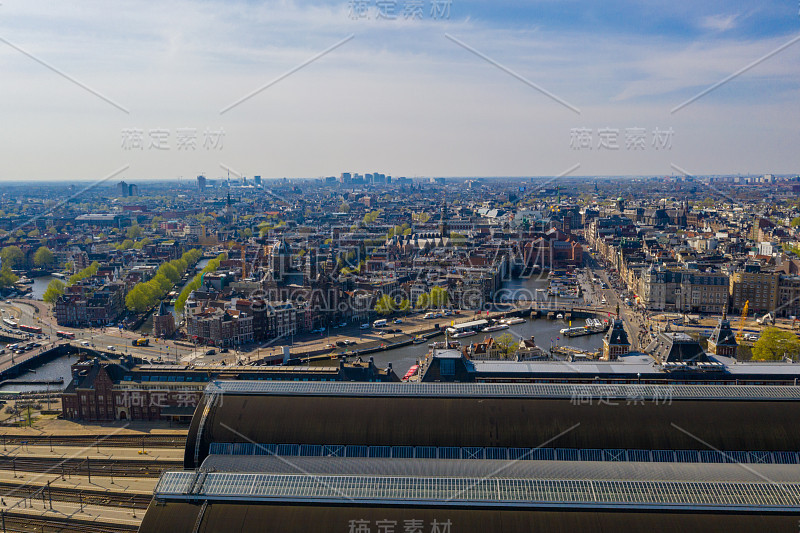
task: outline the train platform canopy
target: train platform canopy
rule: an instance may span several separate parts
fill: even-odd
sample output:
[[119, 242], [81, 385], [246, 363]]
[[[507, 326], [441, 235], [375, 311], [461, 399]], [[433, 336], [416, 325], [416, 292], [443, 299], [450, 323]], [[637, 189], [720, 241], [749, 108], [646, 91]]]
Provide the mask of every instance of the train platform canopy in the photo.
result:
[[695, 465], [594, 463], [449, 460], [300, 457], [289, 460], [272, 456], [211, 456], [199, 471], [175, 471], [163, 473], [141, 526], [140, 533], [211, 531], [401, 531], [412, 522], [427, 531], [575, 531], [607, 531], [614, 525], [621, 531], [691, 531], [763, 531], [795, 524], [800, 506], [800, 466], [772, 465], [754, 472], [735, 464]]
[[184, 457], [185, 470], [164, 472], [141, 526], [140, 533], [225, 531], [422, 532], [641, 531], [652, 533], [698, 530], [727, 533], [795, 528], [800, 513], [800, 434], [795, 430], [800, 411], [800, 386], [477, 383], [408, 383], [211, 381], [192, 419]]

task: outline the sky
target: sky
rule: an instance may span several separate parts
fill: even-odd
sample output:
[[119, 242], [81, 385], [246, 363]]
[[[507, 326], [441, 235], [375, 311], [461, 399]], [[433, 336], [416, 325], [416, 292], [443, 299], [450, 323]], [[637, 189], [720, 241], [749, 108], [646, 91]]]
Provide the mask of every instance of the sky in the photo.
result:
[[603, 1], [542, 0], [481, 2], [452, 0], [216, 1], [142, 2], [3, 0], [0, 4], [0, 180], [194, 179], [199, 173], [210, 177], [315, 178], [349, 172], [380, 172], [395, 176], [472, 176], [635, 175], [800, 173], [800, 6], [797, 1]]

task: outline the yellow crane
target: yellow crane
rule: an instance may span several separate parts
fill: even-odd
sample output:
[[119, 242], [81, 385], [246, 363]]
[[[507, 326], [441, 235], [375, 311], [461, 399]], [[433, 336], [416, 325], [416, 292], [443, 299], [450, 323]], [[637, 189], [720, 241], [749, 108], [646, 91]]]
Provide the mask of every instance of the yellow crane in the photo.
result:
[[747, 300], [744, 305], [739, 323], [739, 325], [736, 336], [737, 341], [742, 340], [743, 331], [748, 313], [749, 305], [749, 300]]

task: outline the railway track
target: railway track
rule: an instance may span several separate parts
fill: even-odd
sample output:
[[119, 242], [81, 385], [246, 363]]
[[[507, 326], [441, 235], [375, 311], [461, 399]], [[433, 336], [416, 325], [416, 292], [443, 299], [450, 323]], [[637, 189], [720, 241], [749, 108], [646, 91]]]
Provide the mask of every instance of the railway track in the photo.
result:
[[0, 470], [11, 470], [19, 472], [49, 473], [55, 475], [69, 476], [73, 475], [119, 477], [158, 477], [165, 470], [183, 469], [182, 461], [135, 459], [129, 460], [74, 458], [43, 457], [39, 458], [0, 456]]
[[67, 487], [56, 487], [44, 485], [23, 485], [4, 482], [0, 482], [0, 490], [5, 498], [26, 498], [40, 502], [50, 501], [71, 502], [86, 505], [112, 506], [133, 509], [146, 509], [153, 497], [147, 494], [115, 492]]
[[3, 446], [29, 444], [29, 445], [76, 446], [124, 447], [143, 448], [183, 448], [185, 444], [185, 436], [179, 435], [175, 436], [155, 435], [115, 435], [111, 436], [103, 435], [74, 435], [47, 436], [37, 435], [33, 436], [1, 435], [0, 442]]
[[113, 524], [83, 521], [78, 519], [49, 517], [45, 518], [38, 518], [19, 513], [9, 512], [3, 512], [0, 518], [2, 531], [10, 533], [34, 531], [68, 533], [127, 533], [138, 530], [138, 526], [131, 525]]

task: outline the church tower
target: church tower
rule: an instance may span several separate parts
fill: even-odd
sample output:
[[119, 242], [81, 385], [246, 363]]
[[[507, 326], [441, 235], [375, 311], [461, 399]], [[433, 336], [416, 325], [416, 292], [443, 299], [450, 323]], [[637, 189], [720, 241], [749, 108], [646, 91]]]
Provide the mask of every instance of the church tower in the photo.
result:
[[449, 228], [447, 224], [447, 205], [445, 200], [442, 206], [440, 214], [440, 218], [439, 231], [441, 237], [449, 237]]

